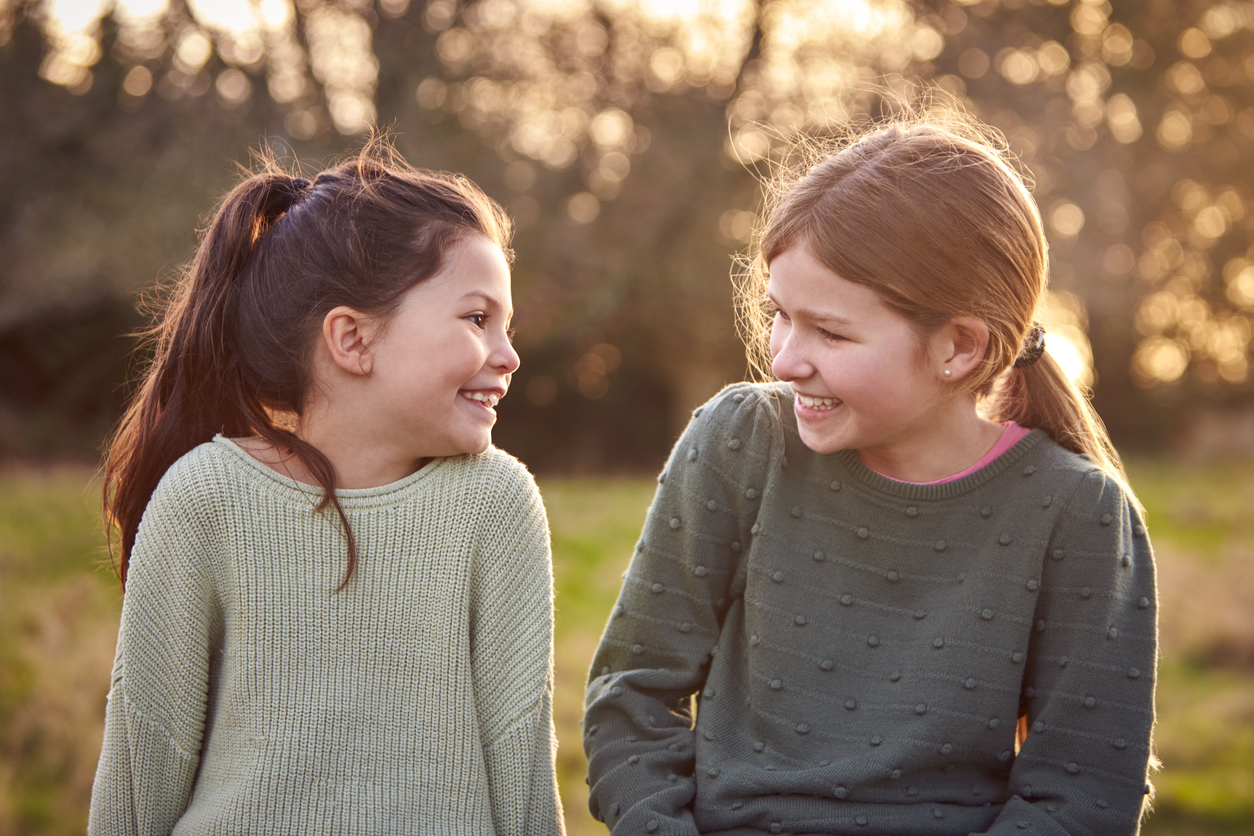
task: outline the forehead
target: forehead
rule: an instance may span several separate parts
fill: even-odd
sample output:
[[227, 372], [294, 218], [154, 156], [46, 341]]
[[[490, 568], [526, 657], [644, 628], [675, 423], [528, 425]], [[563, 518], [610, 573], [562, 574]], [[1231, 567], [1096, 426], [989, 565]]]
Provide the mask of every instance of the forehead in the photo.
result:
[[792, 246], [769, 263], [768, 297], [787, 312], [828, 319], [863, 318], [869, 315], [895, 314], [872, 289], [865, 285], [846, 280], [817, 259], [804, 246]]
[[465, 299], [482, 299], [488, 303], [509, 308], [511, 303], [509, 263], [500, 247], [483, 236], [476, 235], [453, 244], [445, 254], [444, 262], [434, 276], [414, 289], [432, 300], [437, 299], [453, 302]]

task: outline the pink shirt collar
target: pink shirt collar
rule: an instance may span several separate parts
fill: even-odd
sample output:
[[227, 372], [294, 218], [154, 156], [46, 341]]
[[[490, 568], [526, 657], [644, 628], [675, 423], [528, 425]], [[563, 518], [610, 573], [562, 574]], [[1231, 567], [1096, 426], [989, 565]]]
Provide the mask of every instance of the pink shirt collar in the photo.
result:
[[[934, 485], [954, 481], [975, 473], [992, 462], [1012, 447], [1030, 432], [1013, 421], [1001, 422], [1004, 429], [997, 442], [975, 463], [959, 473], [936, 480], [921, 483], [905, 482], [909, 484]], [[893, 481], [904, 482], [895, 479]]]

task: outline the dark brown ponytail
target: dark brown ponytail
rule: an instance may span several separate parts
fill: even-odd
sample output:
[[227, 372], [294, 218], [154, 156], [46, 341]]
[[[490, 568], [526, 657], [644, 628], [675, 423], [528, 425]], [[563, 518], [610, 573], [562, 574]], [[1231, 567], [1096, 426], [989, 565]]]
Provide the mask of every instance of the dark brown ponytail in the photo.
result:
[[334, 507], [347, 541], [348, 564], [340, 590], [354, 574], [358, 556], [352, 530], [334, 492], [336, 477], [332, 464], [319, 450], [298, 438], [281, 416], [301, 413], [309, 387], [312, 350], [326, 313], [341, 304], [378, 317], [394, 313], [404, 292], [438, 272], [450, 247], [470, 235], [482, 235], [509, 253], [510, 224], [500, 207], [464, 178], [412, 169], [384, 142], [376, 139], [358, 156], [323, 172], [312, 183], [284, 170], [271, 157], [224, 198], [169, 301], [144, 337], [154, 357], [108, 448], [104, 467], [103, 500], [107, 521], [121, 533], [120, 576], [124, 586], [138, 527], [147, 503], [165, 471], [184, 454], [219, 433], [231, 437], [259, 436], [279, 451], [290, 451], [315, 478], [324, 492], [316, 511]]

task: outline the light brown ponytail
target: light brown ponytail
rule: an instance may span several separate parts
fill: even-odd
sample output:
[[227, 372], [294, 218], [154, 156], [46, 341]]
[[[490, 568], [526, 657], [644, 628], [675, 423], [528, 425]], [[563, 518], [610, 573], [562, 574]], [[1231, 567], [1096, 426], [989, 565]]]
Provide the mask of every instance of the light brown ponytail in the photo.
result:
[[1133, 496], [1121, 460], [1111, 442], [1101, 419], [1093, 408], [1086, 394], [1076, 386], [1047, 351], [1035, 363], [1022, 367], [1011, 367], [998, 382], [987, 408], [990, 417], [1000, 421], [1012, 420], [1025, 427], [1042, 429], [1062, 446], [1074, 452], [1086, 455], [1105, 471], [1113, 476]]
[[336, 476], [331, 462], [313, 446], [301, 440], [278, 416], [301, 413], [310, 384], [311, 353], [325, 313], [342, 304], [376, 317], [394, 313], [404, 292], [438, 272], [451, 245], [471, 235], [483, 235], [509, 254], [510, 222], [499, 207], [465, 178], [414, 170], [378, 139], [357, 156], [319, 175], [312, 183], [284, 170], [271, 157], [224, 198], [192, 261], [182, 275], [168, 304], [143, 336], [153, 358], [109, 446], [104, 465], [103, 502], [107, 520], [121, 535], [119, 574], [124, 585], [142, 513], [163, 474], [181, 456], [220, 433], [229, 437], [257, 436], [296, 457], [324, 490], [317, 511], [333, 506], [346, 537], [348, 564], [340, 590], [352, 579], [358, 559], [353, 531], [335, 494]]

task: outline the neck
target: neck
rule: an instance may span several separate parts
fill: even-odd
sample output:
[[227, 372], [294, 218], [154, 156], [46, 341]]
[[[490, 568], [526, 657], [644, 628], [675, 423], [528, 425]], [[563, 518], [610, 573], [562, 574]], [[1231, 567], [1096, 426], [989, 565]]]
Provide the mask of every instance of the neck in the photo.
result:
[[[402, 454], [386, 443], [381, 444], [366, 433], [357, 431], [360, 426], [351, 416], [337, 415], [315, 406], [302, 416], [296, 433], [297, 437], [315, 447], [328, 458], [334, 470], [336, 488], [353, 489], [379, 487], [402, 479], [418, 470], [432, 459]], [[302, 483], [313, 486], [319, 481], [298, 458], [286, 450], [278, 450], [262, 440], [252, 440], [240, 444], [250, 455], [276, 472]]]
[[351, 489], [379, 487], [407, 477], [429, 462], [430, 458], [416, 458], [400, 450], [385, 439], [375, 438], [365, 427], [369, 426], [364, 417], [325, 409], [315, 404], [301, 417], [296, 436], [314, 446], [328, 458], [334, 468], [337, 488]]
[[982, 416], [977, 412], [974, 397], [962, 396], [948, 401], [921, 418], [915, 431], [889, 445], [856, 450], [863, 464], [880, 474], [899, 481], [922, 483], [936, 481], [961, 472], [976, 463], [996, 444], [1004, 429], [1001, 425]]

